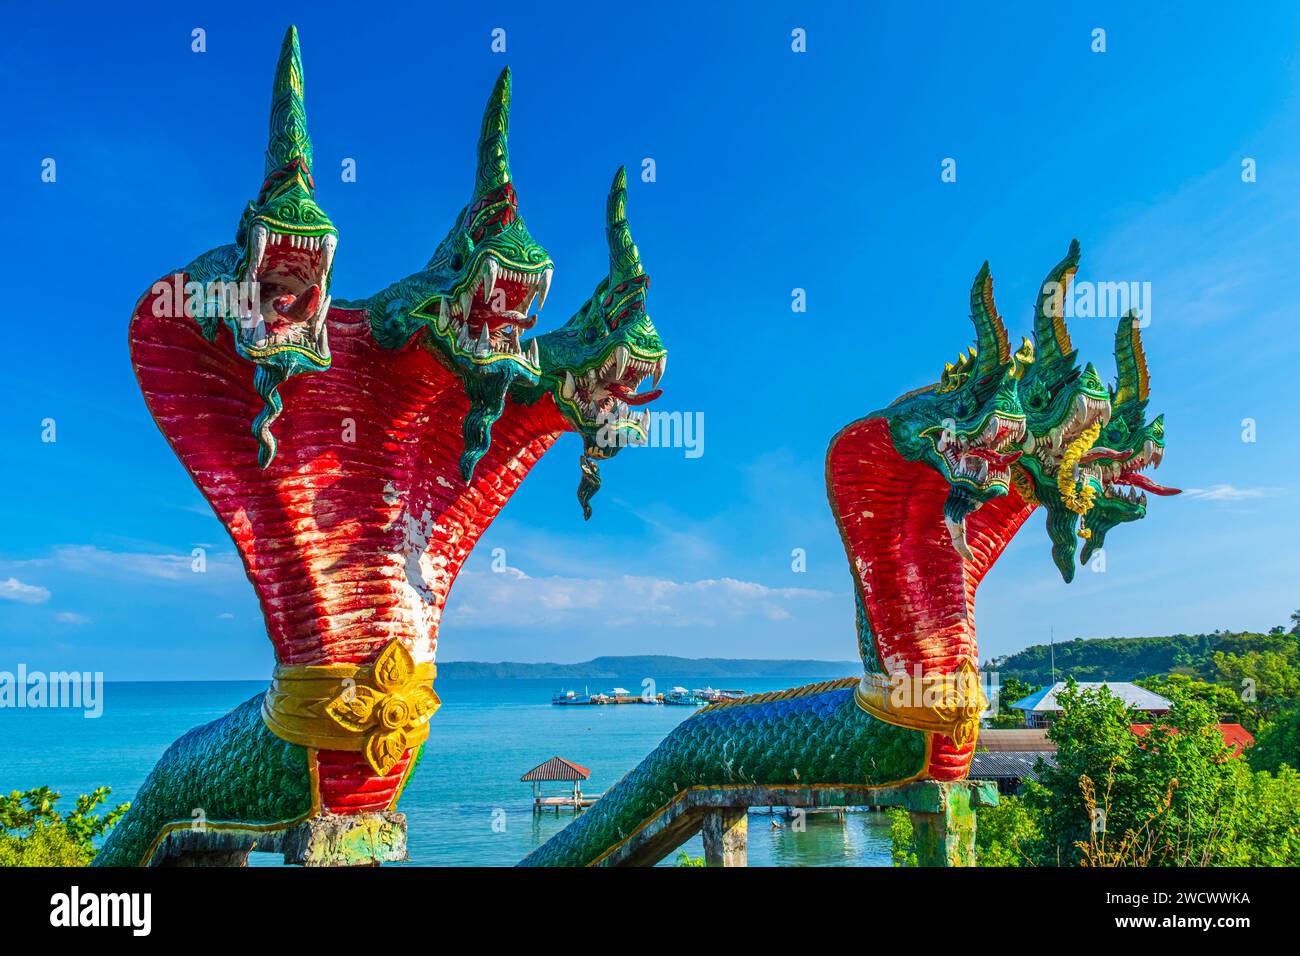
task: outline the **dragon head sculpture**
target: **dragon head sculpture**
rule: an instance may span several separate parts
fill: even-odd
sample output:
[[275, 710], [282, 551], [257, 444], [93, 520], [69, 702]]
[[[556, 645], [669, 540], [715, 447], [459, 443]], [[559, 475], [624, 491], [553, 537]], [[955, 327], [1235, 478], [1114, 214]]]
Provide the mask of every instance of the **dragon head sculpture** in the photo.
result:
[[1163, 460], [1165, 445], [1163, 414], [1148, 422], [1145, 416], [1149, 395], [1149, 375], [1142, 343], [1139, 319], [1134, 313], [1123, 316], [1116, 331], [1115, 354], [1118, 373], [1116, 386], [1110, 393], [1113, 414], [1100, 435], [1100, 442], [1082, 458], [1081, 465], [1093, 494], [1093, 507], [1086, 518], [1088, 534], [1080, 556], [1080, 563], [1085, 564], [1103, 547], [1107, 532], [1118, 524], [1142, 519], [1146, 516], [1147, 493], [1163, 496], [1179, 495], [1180, 490], [1161, 485], [1142, 473], [1147, 467], [1158, 468]]
[[987, 261], [980, 270], [971, 289], [970, 303], [977, 344], [944, 369], [939, 383], [904, 395], [879, 414], [887, 419], [894, 446], [904, 459], [928, 463], [950, 484], [943, 515], [955, 549], [964, 557], [971, 556], [966, 541], [965, 518], [988, 500], [1007, 494], [1011, 480], [1011, 468], [1021, 454], [1017, 447], [1025, 435], [1025, 416], [1018, 397], [1018, 379], [1029, 356], [1010, 352], [1006, 329], [994, 303], [992, 282]]
[[1027, 432], [1017, 477], [1022, 481], [1023, 497], [1044, 504], [1054, 563], [1066, 581], [1072, 581], [1080, 521], [1091, 508], [1096, 495], [1078, 467], [1111, 415], [1109, 395], [1092, 362], [1080, 369], [1064, 320], [1064, 302], [1078, 267], [1080, 252], [1078, 241], [1073, 239], [1066, 255], [1046, 277], [1037, 294], [1034, 317], [1033, 361], [1022, 377], [1020, 395], [1026, 416]]
[[492, 425], [501, 417], [510, 387], [536, 385], [541, 374], [536, 346], [523, 347], [520, 336], [537, 322], [529, 310], [542, 308], [550, 287], [554, 265], [546, 250], [533, 238], [522, 219], [511, 174], [507, 145], [512, 75], [507, 67], [499, 75], [484, 113], [479, 141], [473, 195], [423, 270], [389, 287], [367, 303], [375, 339], [386, 348], [401, 348], [418, 332], [425, 332], [422, 341], [463, 379], [471, 405], [464, 424], [465, 449], [460, 468], [466, 481], [490, 446]]
[[[606, 204], [606, 231], [610, 267], [591, 295], [564, 325], [531, 341], [541, 360], [541, 386], [549, 393], [571, 428], [583, 437], [582, 474], [578, 495], [586, 519], [591, 517], [590, 499], [601, 486], [597, 461], [613, 457], [624, 445], [645, 443], [649, 429], [649, 414], [634, 410], [658, 398], [662, 391], [657, 388], [665, 369], [667, 352], [645, 308], [649, 282], [626, 218], [627, 186], [626, 170], [621, 166], [614, 178]], [[646, 377], [652, 378], [653, 388], [645, 393], [636, 391]]]
[[331, 364], [326, 317], [330, 304], [329, 287], [339, 231], [315, 200], [315, 185], [311, 174], [312, 144], [307, 132], [302, 61], [296, 29], [290, 26], [284, 38], [273, 85], [269, 140], [265, 156], [264, 181], [256, 199], [247, 205], [236, 231], [235, 243], [207, 252], [184, 269], [188, 277], [204, 287], [205, 304], [194, 314], [207, 340], [214, 341], [221, 323], [231, 331], [235, 352], [255, 366], [254, 386], [265, 404], [252, 425], [259, 444], [259, 464], [265, 468], [274, 459], [277, 444], [270, 427], [283, 408], [277, 387], [294, 374], [326, 370]]

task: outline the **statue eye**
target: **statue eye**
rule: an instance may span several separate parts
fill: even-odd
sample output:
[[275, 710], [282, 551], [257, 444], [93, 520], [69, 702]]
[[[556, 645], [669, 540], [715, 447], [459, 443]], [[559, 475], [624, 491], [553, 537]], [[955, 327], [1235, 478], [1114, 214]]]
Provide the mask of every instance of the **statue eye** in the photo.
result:
[[463, 267], [464, 261], [462, 257], [458, 252], [451, 257], [451, 265], [452, 269], [458, 271]]

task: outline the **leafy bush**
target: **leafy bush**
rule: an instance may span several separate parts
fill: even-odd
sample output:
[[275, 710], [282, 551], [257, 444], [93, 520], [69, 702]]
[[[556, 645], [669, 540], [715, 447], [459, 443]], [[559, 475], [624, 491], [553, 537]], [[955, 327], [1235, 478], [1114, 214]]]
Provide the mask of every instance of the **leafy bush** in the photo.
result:
[[129, 804], [122, 804], [101, 816], [91, 812], [105, 802], [111, 791], [107, 786], [78, 797], [71, 812], [65, 815], [55, 808], [62, 795], [44, 786], [23, 792], [14, 791], [0, 799], [0, 866], [87, 866], [94, 857], [94, 840], [107, 834], [129, 808]]

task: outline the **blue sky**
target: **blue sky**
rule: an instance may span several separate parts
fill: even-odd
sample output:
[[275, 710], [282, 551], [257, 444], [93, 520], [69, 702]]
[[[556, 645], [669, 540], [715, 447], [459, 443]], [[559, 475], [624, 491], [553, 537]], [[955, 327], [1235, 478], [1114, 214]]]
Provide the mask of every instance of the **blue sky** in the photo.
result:
[[[333, 291], [359, 299], [423, 265], [469, 193], [478, 117], [497, 71], [509, 63], [515, 78], [510, 147], [524, 217], [558, 264], [541, 327], [561, 324], [604, 272], [603, 194], [618, 163], [633, 170], [629, 217], [653, 282], [649, 308], [671, 352], [660, 409], [704, 413], [705, 454], [688, 460], [680, 449], [630, 449], [606, 467], [593, 521], [584, 525], [576, 501], [578, 439], [568, 435], [543, 460], [478, 547], [453, 591], [439, 646], [441, 660], [574, 660], [621, 653], [849, 659], [855, 656], [850, 578], [825, 498], [822, 455], [840, 426], [934, 377], [968, 339], [967, 290], [987, 257], [1012, 334], [1028, 333], [1035, 287], [1076, 235], [1083, 245], [1082, 281], [1150, 281], [1153, 411], [1165, 411], [1169, 446], [1159, 479], [1193, 491], [1154, 503], [1147, 521], [1111, 533], [1106, 571], [1059, 581], [1039, 514], [1018, 537], [979, 593], [978, 626], [982, 657], [1046, 639], [1269, 627], [1300, 606], [1294, 388], [1300, 337], [1289, 281], [1300, 260], [1300, 104], [1296, 104], [1300, 14], [1183, 3], [1177, 16], [1132, 4], [1008, 5], [995, 17], [982, 4], [804, 6], [794, 3], [595, 5], [587, 12], [526, 4], [428, 5], [380, 16], [355, 5], [219, 3], [202, 12], [22, 4], [5, 16], [0, 168], [9, 325], [0, 389], [0, 668], [103, 670], [108, 679], [265, 677], [271, 658], [255, 601], [227, 538], [147, 417], [125, 349], [130, 307], [153, 280], [225, 241], [260, 184], [271, 76], [284, 26], [299, 25], [319, 199], [342, 231]], [[1075, 344], [1109, 376], [1113, 319], [1075, 319]], [[491, 550], [504, 547], [511, 574], [490, 573]], [[208, 548], [207, 574], [189, 572], [192, 548]], [[507, 54], [490, 52], [492, 28], [506, 29]], [[807, 313], [791, 312], [791, 289], [807, 289]], [[206, 29], [207, 53], [190, 52], [192, 28]], [[790, 51], [793, 28], [807, 30], [807, 53]], [[357, 183], [340, 181], [343, 158], [356, 159]], [[957, 182], [941, 183], [941, 161], [956, 159]], [[57, 182], [41, 182], [43, 158], [57, 160]], [[41, 442], [42, 419], [56, 419], [57, 442]], [[1258, 182], [1241, 182], [1245, 157], [1257, 161]], [[1090, 51], [1095, 27], [1106, 29], [1106, 53]], [[807, 552], [807, 571], [791, 571], [793, 548]], [[1242, 441], [1243, 419], [1255, 420], [1256, 441]], [[651, 156], [658, 181], [634, 175]]]

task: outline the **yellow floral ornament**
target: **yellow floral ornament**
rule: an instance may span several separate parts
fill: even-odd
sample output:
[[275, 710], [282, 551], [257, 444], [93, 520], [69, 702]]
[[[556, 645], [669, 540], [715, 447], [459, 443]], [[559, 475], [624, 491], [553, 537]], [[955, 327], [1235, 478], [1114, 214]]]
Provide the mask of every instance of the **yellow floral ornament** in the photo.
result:
[[404, 644], [393, 638], [368, 668], [351, 665], [277, 666], [272, 686], [263, 703], [263, 718], [269, 728], [281, 738], [310, 747], [363, 752], [370, 767], [379, 775], [387, 774], [408, 750], [426, 740], [429, 720], [441, 704], [431, 685], [436, 672], [433, 663], [417, 664]]

